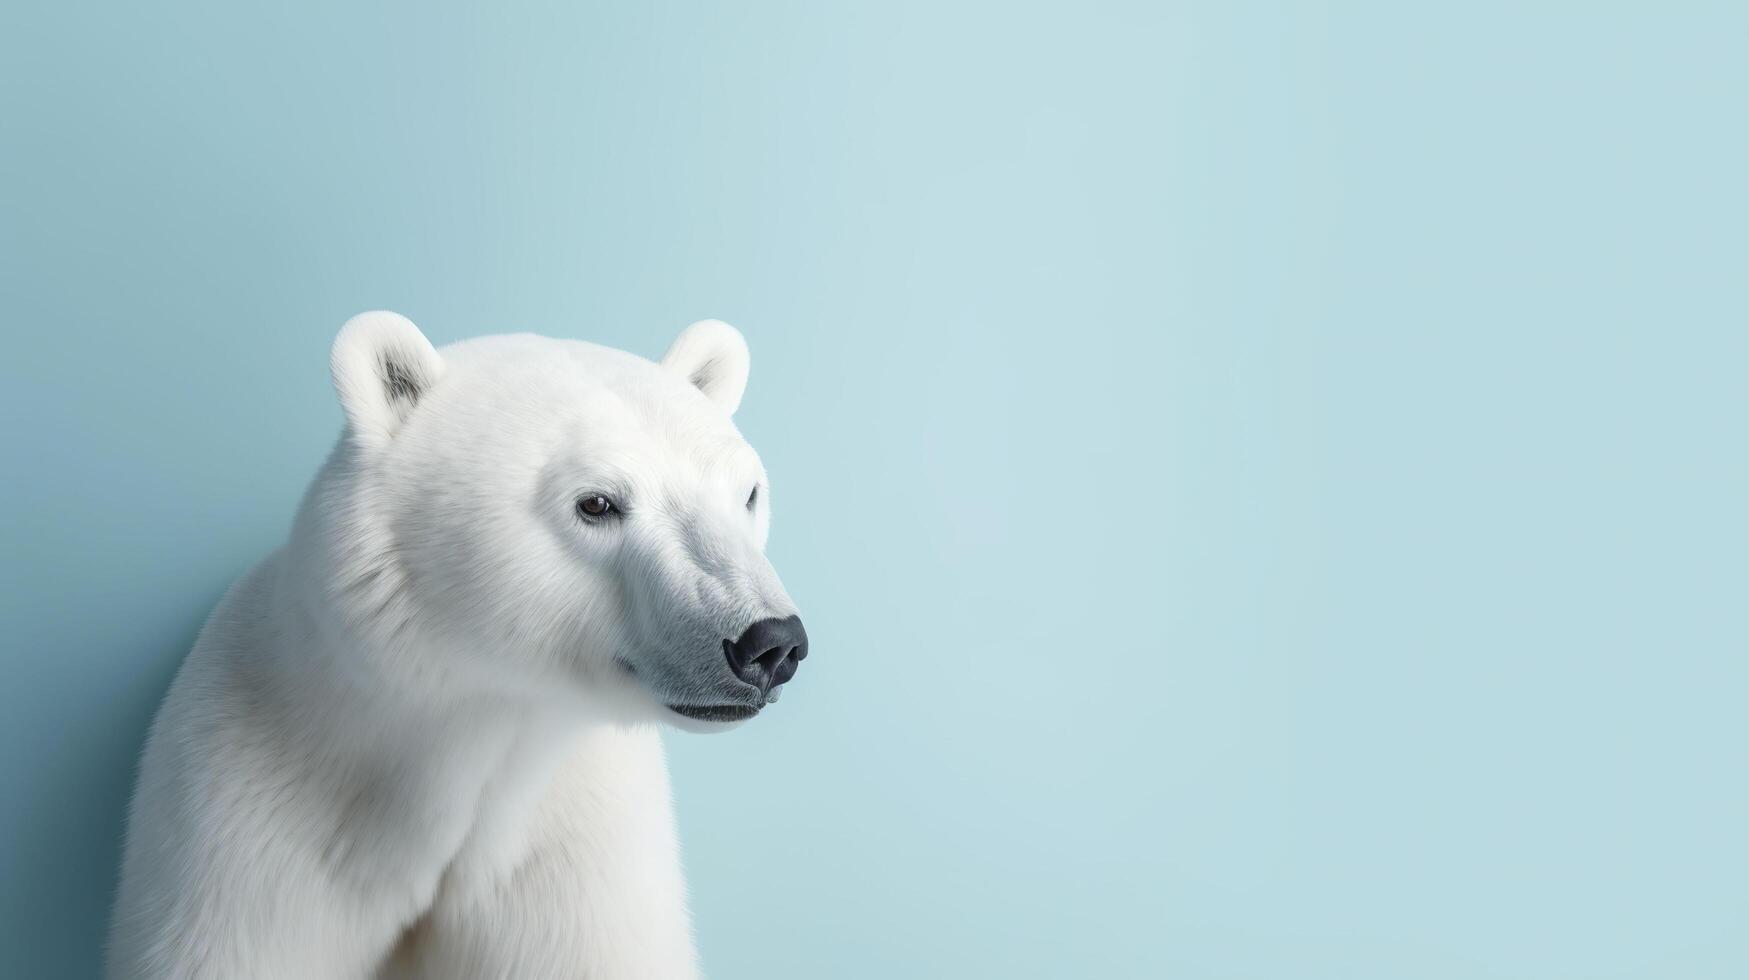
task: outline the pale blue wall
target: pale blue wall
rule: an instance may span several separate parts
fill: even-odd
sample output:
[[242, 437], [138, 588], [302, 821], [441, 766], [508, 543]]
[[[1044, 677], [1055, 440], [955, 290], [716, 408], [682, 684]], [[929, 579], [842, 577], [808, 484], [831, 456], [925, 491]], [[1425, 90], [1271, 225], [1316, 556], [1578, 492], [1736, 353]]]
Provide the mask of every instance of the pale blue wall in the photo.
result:
[[511, 328], [585, 337], [656, 355], [685, 321], [714, 314], [743, 326], [755, 353], [744, 423], [776, 480], [775, 558], [806, 612], [817, 652], [776, 714], [728, 738], [671, 740], [703, 953], [712, 977], [1685, 978], [1749, 976], [1749, 75], [1743, 7], [1472, 4], [1413, 14], [1398, 5], [808, 4], [294, 5], [274, 14], [219, 4], [14, 5], [0, 27], [0, 270], [4, 644], [0, 659], [0, 976], [93, 975], [133, 760], [155, 701], [219, 591], [284, 535], [293, 504], [340, 424], [324, 366], [332, 331], [365, 307], [404, 310], [440, 341]]

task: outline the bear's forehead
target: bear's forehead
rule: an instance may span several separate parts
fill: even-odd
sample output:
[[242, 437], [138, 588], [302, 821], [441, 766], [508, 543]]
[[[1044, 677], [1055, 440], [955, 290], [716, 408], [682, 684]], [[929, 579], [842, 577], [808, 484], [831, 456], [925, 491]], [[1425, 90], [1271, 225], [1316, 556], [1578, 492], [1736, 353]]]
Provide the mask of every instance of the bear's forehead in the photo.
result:
[[459, 400], [497, 405], [531, 427], [553, 431], [568, 448], [628, 455], [659, 454], [667, 458], [714, 468], [752, 455], [730, 418], [684, 378], [657, 364], [626, 352], [589, 343], [524, 335], [478, 338], [442, 350]]
[[669, 370], [636, 355], [590, 343], [521, 334], [478, 338], [445, 347], [442, 351], [449, 377], [463, 387], [486, 387], [501, 395], [523, 394], [523, 400], [586, 404], [603, 413], [624, 412], [655, 416], [681, 414], [704, 407], [701, 393]]

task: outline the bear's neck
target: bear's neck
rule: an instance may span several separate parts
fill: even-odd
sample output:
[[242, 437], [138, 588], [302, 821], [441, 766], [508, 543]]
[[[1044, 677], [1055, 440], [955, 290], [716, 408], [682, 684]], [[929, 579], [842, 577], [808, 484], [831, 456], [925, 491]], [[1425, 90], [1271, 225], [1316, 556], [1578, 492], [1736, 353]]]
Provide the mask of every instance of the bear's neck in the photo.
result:
[[[264, 690], [288, 695], [267, 698], [286, 710], [263, 723], [301, 728], [298, 744], [315, 748], [290, 764], [320, 768], [318, 777], [339, 800], [350, 801], [346, 851], [363, 857], [357, 871], [435, 888], [435, 873], [488, 879], [513, 865], [532, 844], [528, 830], [539, 803], [555, 792], [585, 793], [593, 802], [603, 861], [613, 861], [613, 829], [662, 825], [672, 821], [659, 739], [654, 727], [621, 725], [575, 696], [522, 692], [478, 683], [421, 628], [387, 529], [362, 501], [368, 490], [345, 442], [335, 450], [305, 497], [289, 544], [269, 565], [267, 654], [257, 666]], [[654, 768], [601, 763], [601, 752], [655, 759]], [[652, 855], [646, 846], [639, 851], [663, 869], [678, 863], [674, 851]]]

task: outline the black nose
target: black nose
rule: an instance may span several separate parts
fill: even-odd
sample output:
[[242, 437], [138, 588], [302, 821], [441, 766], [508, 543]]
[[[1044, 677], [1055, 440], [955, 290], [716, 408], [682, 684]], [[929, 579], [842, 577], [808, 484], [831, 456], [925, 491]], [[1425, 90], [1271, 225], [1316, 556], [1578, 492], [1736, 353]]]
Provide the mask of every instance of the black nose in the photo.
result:
[[792, 615], [785, 618], [768, 618], [752, 623], [736, 641], [723, 640], [728, 663], [735, 676], [759, 689], [762, 695], [777, 685], [785, 683], [793, 677], [801, 660], [807, 656], [808, 648], [807, 634], [798, 616]]

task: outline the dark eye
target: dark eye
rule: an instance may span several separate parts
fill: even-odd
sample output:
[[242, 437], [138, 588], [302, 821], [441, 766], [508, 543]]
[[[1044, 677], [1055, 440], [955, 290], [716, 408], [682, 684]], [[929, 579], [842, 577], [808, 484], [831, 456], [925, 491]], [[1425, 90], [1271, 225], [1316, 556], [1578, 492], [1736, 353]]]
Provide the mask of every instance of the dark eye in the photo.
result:
[[579, 498], [576, 504], [577, 511], [586, 518], [598, 518], [619, 512], [618, 508], [610, 499], [598, 494], [590, 494]]
[[759, 493], [759, 487], [756, 485], [751, 492], [746, 502], [746, 508], [751, 512], [755, 507]]

